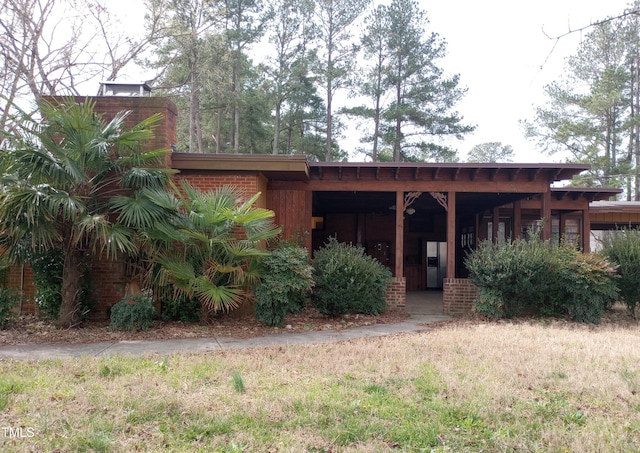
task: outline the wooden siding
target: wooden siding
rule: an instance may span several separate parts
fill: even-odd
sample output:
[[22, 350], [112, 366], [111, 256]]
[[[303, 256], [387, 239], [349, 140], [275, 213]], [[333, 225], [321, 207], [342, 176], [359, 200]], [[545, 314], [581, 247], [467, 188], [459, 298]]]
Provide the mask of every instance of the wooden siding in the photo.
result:
[[590, 219], [591, 223], [607, 223], [614, 224], [623, 225], [631, 223], [640, 223], [640, 213], [632, 212], [590, 212]]
[[275, 212], [275, 223], [283, 227], [283, 235], [286, 239], [296, 235], [306, 234], [306, 244], [307, 248], [311, 249], [311, 231], [312, 227], [311, 223], [312, 213], [312, 192], [296, 189], [289, 190], [285, 189], [279, 189], [275, 190], [267, 190], [266, 207]]

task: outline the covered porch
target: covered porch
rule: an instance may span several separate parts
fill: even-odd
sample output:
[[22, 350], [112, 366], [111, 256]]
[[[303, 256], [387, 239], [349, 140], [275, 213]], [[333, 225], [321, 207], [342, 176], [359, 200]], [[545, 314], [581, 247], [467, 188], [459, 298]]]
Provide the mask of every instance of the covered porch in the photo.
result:
[[[579, 247], [589, 251], [589, 202], [613, 195], [598, 190], [568, 189], [552, 189], [553, 183], [569, 179], [587, 169], [586, 165], [568, 164], [388, 163], [308, 162], [303, 156], [194, 155], [173, 153], [173, 167], [181, 171], [181, 176], [208, 187], [223, 183], [243, 182], [250, 193], [263, 192], [262, 205], [274, 211], [276, 223], [283, 226], [285, 238], [302, 234], [311, 253], [333, 235], [340, 241], [361, 246], [391, 270], [394, 279], [388, 293], [389, 305], [405, 309], [409, 292], [430, 290], [442, 291], [445, 313], [454, 314], [468, 310], [475, 295], [475, 289], [468, 280], [463, 258], [482, 240], [519, 237], [531, 227], [540, 228], [542, 237], [547, 240], [571, 231]], [[440, 251], [436, 257], [431, 253], [434, 248]]]

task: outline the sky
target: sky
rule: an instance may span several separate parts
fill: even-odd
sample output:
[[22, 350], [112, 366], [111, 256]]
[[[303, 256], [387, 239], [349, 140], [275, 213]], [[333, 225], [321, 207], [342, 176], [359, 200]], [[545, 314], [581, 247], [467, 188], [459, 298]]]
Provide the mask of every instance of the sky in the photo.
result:
[[[447, 56], [438, 63], [447, 75], [460, 74], [460, 85], [469, 90], [456, 109], [464, 118], [465, 123], [476, 125], [475, 132], [466, 136], [463, 141], [453, 140], [447, 143], [459, 151], [460, 160], [466, 160], [466, 154], [475, 145], [488, 142], [498, 142], [512, 146], [515, 152], [515, 163], [561, 162], [562, 156], [548, 156], [537, 150], [534, 142], [525, 138], [519, 121], [533, 118], [535, 106], [545, 103], [544, 86], [562, 75], [565, 59], [576, 51], [581, 38], [589, 31], [572, 33], [558, 40], [549, 39], [589, 25], [595, 21], [621, 14], [631, 0], [416, 0], [427, 13], [432, 30], [446, 41]], [[344, 137], [337, 139], [345, 149], [358, 147], [358, 133], [348, 129]], [[133, 0], [128, 7], [127, 19], [139, 16], [130, 12], [143, 5], [140, 0]], [[389, 0], [373, 0], [376, 5]], [[352, 159], [363, 159], [361, 154]], [[115, 0], [121, 4], [125, 0]]]
[[628, 4], [628, 0], [537, 0], [533, 1], [499, 0], [463, 0], [433, 1], [417, 0], [427, 12], [433, 30], [447, 41], [447, 56], [439, 62], [447, 74], [460, 74], [460, 85], [468, 88], [467, 96], [458, 105], [458, 110], [466, 122], [477, 125], [477, 130], [462, 141], [455, 141], [450, 144], [459, 150], [460, 158], [464, 160], [468, 151], [477, 144], [488, 142], [501, 142], [514, 148], [517, 163], [559, 162], [561, 157], [541, 154], [532, 141], [525, 139], [518, 120], [533, 119], [535, 105], [542, 105], [545, 101], [543, 87], [562, 74], [565, 58], [575, 52], [582, 36], [587, 32], [577, 32], [556, 41], [544, 35], [556, 37], [599, 20], [622, 13]]

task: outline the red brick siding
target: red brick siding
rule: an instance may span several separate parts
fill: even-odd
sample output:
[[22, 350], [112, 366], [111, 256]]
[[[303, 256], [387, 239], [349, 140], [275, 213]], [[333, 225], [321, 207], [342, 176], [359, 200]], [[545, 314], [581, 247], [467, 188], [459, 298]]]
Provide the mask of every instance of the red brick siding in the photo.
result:
[[125, 264], [121, 261], [109, 260], [103, 257], [94, 257], [91, 263], [91, 282], [93, 286], [93, 296], [97, 302], [97, 305], [88, 316], [92, 319], [108, 319], [110, 312], [110, 308], [124, 297], [126, 288], [129, 278], [125, 272]]
[[[145, 144], [143, 148], [147, 150], [164, 149], [168, 151], [163, 165], [170, 168], [171, 164], [171, 155], [169, 151], [172, 143], [176, 143], [177, 108], [172, 102], [165, 98], [151, 97], [128, 97], [109, 96], [91, 98], [95, 103], [95, 111], [103, 115], [104, 121], [110, 121], [118, 113], [122, 111], [130, 111], [125, 121], [126, 127], [132, 127], [155, 113], [160, 113], [164, 116], [156, 125], [154, 139]], [[92, 283], [94, 290], [94, 296], [98, 301], [98, 306], [90, 316], [96, 319], [106, 319], [110, 306], [122, 299], [128, 278], [125, 274], [123, 263], [118, 261], [114, 262], [99, 258], [95, 258], [92, 264]], [[17, 290], [22, 290], [24, 295], [23, 313], [35, 313], [36, 309], [33, 299], [35, 292], [32, 282], [32, 275], [29, 268], [25, 267], [24, 281], [21, 285], [21, 266], [13, 266], [10, 272], [10, 287]], [[83, 102], [85, 97], [76, 97], [76, 102]]]
[[393, 310], [404, 310], [406, 307], [406, 279], [403, 277], [394, 277], [392, 281], [387, 285], [386, 296], [386, 300], [388, 309]]
[[34, 314], [36, 310], [35, 299], [35, 288], [32, 283], [33, 279], [33, 272], [29, 266], [14, 265], [10, 268], [8, 282], [8, 287], [20, 292], [21, 296], [21, 309], [22, 313]]
[[253, 173], [241, 174], [216, 173], [208, 171], [197, 171], [189, 170], [182, 172], [175, 177], [176, 181], [185, 180], [189, 182], [194, 188], [204, 191], [213, 190], [225, 186], [233, 186], [239, 189], [246, 199], [250, 198], [259, 192], [262, 194], [260, 198], [256, 203], [256, 207], [266, 208], [266, 180], [262, 175]]
[[468, 314], [472, 311], [473, 303], [477, 294], [477, 287], [469, 279], [455, 278], [444, 278], [443, 299], [444, 313], [453, 316], [459, 316]]

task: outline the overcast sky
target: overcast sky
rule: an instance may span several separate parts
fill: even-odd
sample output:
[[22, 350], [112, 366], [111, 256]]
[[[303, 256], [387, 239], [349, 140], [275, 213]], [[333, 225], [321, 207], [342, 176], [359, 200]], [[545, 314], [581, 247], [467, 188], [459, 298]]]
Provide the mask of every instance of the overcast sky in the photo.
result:
[[541, 155], [535, 148], [535, 144], [525, 139], [518, 123], [520, 119], [530, 119], [533, 115], [533, 106], [544, 102], [543, 87], [561, 74], [565, 58], [575, 52], [581, 37], [579, 32], [560, 39], [554, 50], [555, 41], [547, 38], [543, 32], [555, 37], [602, 19], [623, 13], [628, 0], [547, 0], [525, 1], [503, 0], [464, 0], [432, 1], [418, 0], [427, 12], [434, 31], [447, 41], [447, 56], [440, 65], [447, 73], [460, 73], [462, 85], [468, 87], [468, 93], [458, 109], [467, 122], [478, 125], [476, 131], [462, 142], [453, 142], [463, 160], [467, 152], [476, 144], [495, 141], [514, 146], [517, 162], [557, 162], [561, 157]]
[[[533, 118], [534, 106], [544, 103], [543, 87], [561, 75], [566, 57], [574, 53], [584, 33], [573, 33], [556, 42], [544, 35], [555, 37], [588, 25], [593, 22], [622, 13], [629, 0], [446, 0], [417, 0], [427, 12], [432, 30], [447, 42], [447, 55], [439, 64], [447, 74], [460, 74], [460, 84], [468, 88], [468, 93], [458, 107], [459, 113], [464, 116], [465, 122], [477, 125], [477, 130], [463, 141], [452, 141], [450, 145], [459, 150], [460, 159], [465, 160], [467, 152], [475, 145], [487, 142], [501, 142], [514, 148], [517, 162], [558, 162], [562, 156], [546, 156], [536, 150], [534, 143], [524, 138], [519, 120]], [[346, 148], [358, 147], [357, 134], [348, 132], [339, 142]], [[128, 0], [127, 19], [139, 16], [135, 12], [143, 3], [139, 0]], [[123, 4], [126, 0], [114, 0], [114, 4]], [[377, 4], [389, 0], [373, 0]], [[361, 154], [354, 159], [363, 159]]]

